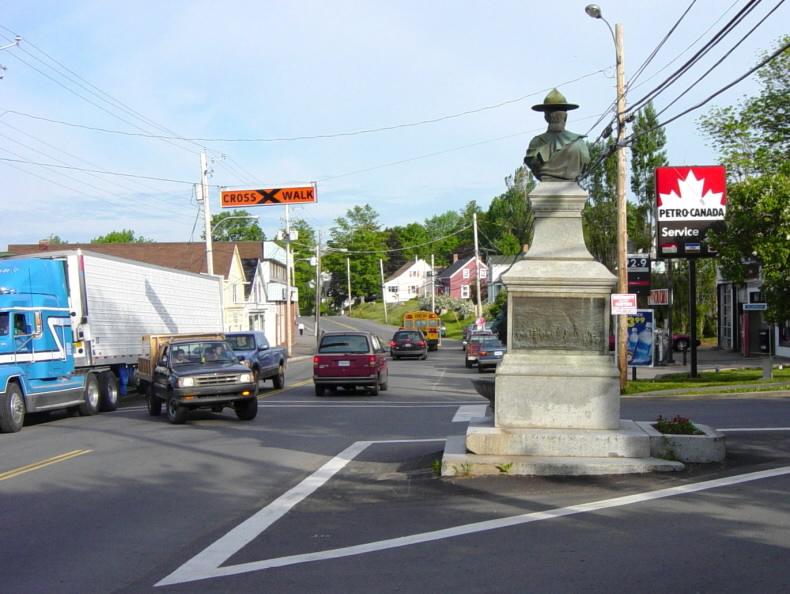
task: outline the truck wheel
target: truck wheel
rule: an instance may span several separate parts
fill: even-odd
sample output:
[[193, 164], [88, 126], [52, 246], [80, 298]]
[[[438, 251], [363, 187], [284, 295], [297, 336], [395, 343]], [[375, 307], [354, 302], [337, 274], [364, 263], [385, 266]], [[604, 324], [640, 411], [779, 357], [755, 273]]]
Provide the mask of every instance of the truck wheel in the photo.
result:
[[244, 421], [248, 421], [252, 420], [257, 416], [258, 408], [258, 402], [257, 398], [250, 398], [250, 399], [234, 402], [234, 409], [238, 418]]
[[15, 383], [9, 383], [6, 393], [0, 397], [0, 432], [5, 433], [10, 433], [19, 431], [23, 426], [25, 414], [25, 407], [23, 397], [19, 386]]
[[177, 400], [171, 398], [167, 404], [167, 416], [170, 423], [175, 424], [182, 424], [186, 422], [187, 408], [179, 404]]
[[118, 406], [119, 391], [118, 386], [118, 381], [114, 373], [109, 371], [99, 374], [100, 411], [105, 412], [115, 411]]
[[162, 400], [154, 394], [153, 384], [149, 384], [147, 389], [146, 398], [146, 405], [149, 416], [160, 416], [162, 407]]
[[321, 397], [325, 395], [325, 387], [316, 385], [315, 388], [315, 395], [319, 397]]
[[278, 365], [278, 370], [277, 375], [272, 377], [274, 388], [278, 389], [282, 389], [285, 385], [284, 368], [282, 364]]
[[374, 396], [377, 396], [379, 393], [379, 385], [380, 377], [377, 377], [377, 381], [374, 385], [369, 388], [369, 393]]
[[253, 376], [254, 388], [255, 394], [257, 395], [259, 390], [260, 380], [260, 373], [259, 368], [255, 367], [252, 371]]
[[465, 359], [465, 364], [466, 368], [472, 368], [472, 363], [469, 359]]
[[100, 395], [99, 388], [99, 383], [95, 375], [90, 373], [86, 376], [84, 392], [83, 403], [79, 405], [79, 411], [81, 416], [91, 416], [97, 414], [99, 410]]

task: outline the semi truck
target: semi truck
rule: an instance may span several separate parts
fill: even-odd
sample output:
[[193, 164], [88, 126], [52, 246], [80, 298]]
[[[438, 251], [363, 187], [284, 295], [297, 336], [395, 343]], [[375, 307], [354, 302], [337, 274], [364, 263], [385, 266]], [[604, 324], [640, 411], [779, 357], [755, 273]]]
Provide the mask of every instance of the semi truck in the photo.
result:
[[121, 394], [133, 383], [138, 360], [143, 354], [143, 335], [223, 332], [222, 278], [186, 272], [77, 249], [52, 252], [31, 257], [13, 257], [0, 260], [0, 432], [16, 432], [22, 428], [26, 414], [67, 408], [85, 416], [116, 409]]

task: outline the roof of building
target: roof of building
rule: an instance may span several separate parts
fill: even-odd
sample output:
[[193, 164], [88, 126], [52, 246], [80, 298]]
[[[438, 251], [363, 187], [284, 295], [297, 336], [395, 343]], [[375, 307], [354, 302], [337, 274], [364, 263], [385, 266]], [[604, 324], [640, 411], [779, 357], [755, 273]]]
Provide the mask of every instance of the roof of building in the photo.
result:
[[[451, 277], [460, 270], [464, 268], [468, 264], [474, 260], [474, 255], [466, 258], [458, 260], [449, 266], [438, 273], [437, 278], [442, 279], [446, 279]], [[482, 261], [479, 265], [487, 269], [487, 267]]]
[[[204, 242], [148, 242], [144, 243], [71, 243], [50, 245], [44, 244], [9, 244], [8, 251], [14, 255], [32, 255], [43, 252], [81, 249], [194, 273], [207, 273], [206, 246]], [[234, 242], [213, 242], [212, 250], [214, 273], [228, 278], [236, 245]], [[260, 242], [241, 242], [245, 243], [256, 243], [260, 254]]]
[[385, 283], [392, 281], [399, 277], [409, 270], [412, 267], [420, 262], [426, 263], [426, 266], [430, 267], [427, 263], [420, 259], [418, 260], [409, 260], [399, 268], [391, 275], [386, 279]]
[[509, 265], [516, 261], [524, 258], [526, 254], [522, 252], [517, 255], [495, 255], [489, 257], [487, 262], [489, 266], [501, 265]]

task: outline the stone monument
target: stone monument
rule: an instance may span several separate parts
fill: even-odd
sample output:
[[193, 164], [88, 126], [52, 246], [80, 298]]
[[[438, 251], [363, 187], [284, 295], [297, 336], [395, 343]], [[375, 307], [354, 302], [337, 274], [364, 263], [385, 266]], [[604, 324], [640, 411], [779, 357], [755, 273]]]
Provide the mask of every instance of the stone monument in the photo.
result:
[[569, 103], [555, 88], [534, 110], [544, 112], [549, 130], [531, 140], [524, 160], [540, 182], [530, 194], [535, 220], [534, 236], [529, 253], [501, 277], [508, 290], [508, 350], [495, 375], [495, 404], [493, 415], [472, 421], [465, 436], [448, 438], [442, 468], [442, 475], [502, 473], [536, 475], [614, 474], [683, 469], [683, 464], [650, 457], [650, 437], [635, 422], [620, 419], [619, 375], [608, 345], [611, 294], [617, 278], [590, 255], [583, 240], [581, 213], [588, 194], [576, 183], [590, 157], [583, 136], [564, 130], [568, 111], [579, 107]]

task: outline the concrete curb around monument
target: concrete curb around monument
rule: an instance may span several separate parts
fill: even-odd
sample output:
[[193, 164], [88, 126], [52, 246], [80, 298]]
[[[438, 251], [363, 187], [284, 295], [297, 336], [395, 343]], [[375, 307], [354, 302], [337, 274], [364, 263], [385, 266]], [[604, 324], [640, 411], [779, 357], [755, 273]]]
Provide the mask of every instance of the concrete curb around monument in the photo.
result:
[[598, 475], [683, 470], [682, 462], [653, 457], [649, 432], [633, 421], [620, 419], [619, 374], [608, 351], [609, 296], [616, 283], [615, 277], [589, 254], [582, 237], [581, 212], [588, 194], [574, 182], [541, 182], [530, 195], [535, 216], [535, 230], [531, 251], [502, 278], [508, 290], [508, 351], [495, 374], [496, 405], [491, 416], [472, 421], [465, 436], [448, 438], [442, 463], [442, 476], [498, 474], [525, 475]]

